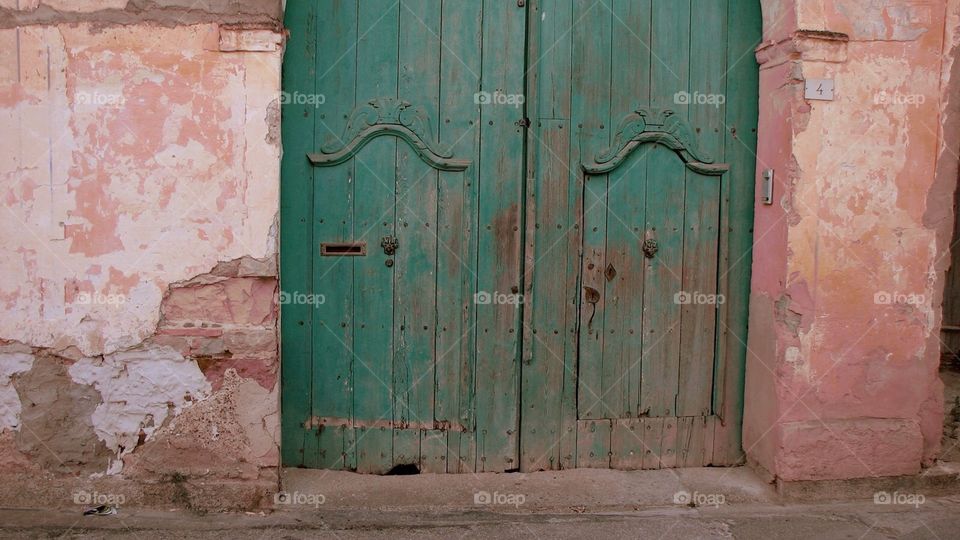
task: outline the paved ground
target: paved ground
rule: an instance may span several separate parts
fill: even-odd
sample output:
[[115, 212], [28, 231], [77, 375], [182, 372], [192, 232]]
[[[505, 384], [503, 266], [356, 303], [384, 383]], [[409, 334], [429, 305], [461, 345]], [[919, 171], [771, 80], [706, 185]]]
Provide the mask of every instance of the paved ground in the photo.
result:
[[842, 494], [844, 501], [786, 501], [746, 469], [707, 469], [625, 472], [600, 470], [584, 470], [534, 474], [430, 475], [379, 477], [319, 471], [287, 471], [275, 510], [243, 514], [196, 514], [180, 509], [149, 509], [121, 507], [117, 516], [81, 516], [79, 507], [50, 510], [0, 510], [0, 538], [44, 537], [89, 538], [377, 538], [594, 538], [733, 538], [754, 539], [913, 538], [960, 539], [960, 496], [940, 496], [915, 492], [868, 492], [862, 487]]

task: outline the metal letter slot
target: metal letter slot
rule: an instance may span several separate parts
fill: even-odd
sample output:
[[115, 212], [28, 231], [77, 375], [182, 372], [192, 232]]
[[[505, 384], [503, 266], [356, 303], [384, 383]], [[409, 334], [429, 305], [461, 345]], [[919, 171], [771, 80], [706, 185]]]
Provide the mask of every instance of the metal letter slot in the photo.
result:
[[321, 250], [321, 256], [366, 256], [366, 242], [325, 242], [320, 244]]

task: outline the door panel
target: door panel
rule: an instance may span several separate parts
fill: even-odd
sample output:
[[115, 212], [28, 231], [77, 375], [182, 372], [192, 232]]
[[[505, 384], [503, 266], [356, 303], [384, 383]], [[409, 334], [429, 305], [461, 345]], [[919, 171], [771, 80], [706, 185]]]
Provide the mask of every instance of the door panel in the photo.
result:
[[[332, 0], [290, 3], [285, 14], [290, 33], [284, 68], [284, 92], [324, 95], [322, 104], [290, 102], [282, 108], [284, 146], [281, 229], [283, 292], [322, 295], [322, 304], [283, 304], [283, 462], [287, 465], [384, 473], [399, 465], [415, 465], [423, 472], [464, 472], [604, 467], [631, 469], [733, 464], [741, 459], [740, 426], [751, 232], [758, 71], [751, 54], [760, 37], [759, 5], [747, 0], [532, 0], [519, 7], [515, 1], [407, 0]], [[323, 255], [324, 243], [363, 245], [363, 255]]]
[[[620, 0], [604, 5], [588, 1], [540, 0], [532, 4], [531, 57], [538, 68], [531, 72], [529, 110], [534, 116], [530, 136], [527, 245], [529, 303], [522, 383], [521, 462], [523, 470], [570, 467], [656, 468], [736, 463], [740, 458], [739, 435], [746, 291], [749, 283], [750, 206], [753, 185], [756, 112], [756, 66], [750, 55], [760, 35], [757, 3], [740, 0]], [[576, 434], [574, 443], [565, 446], [555, 432]], [[567, 281], [556, 278], [557, 268], [567, 268]], [[575, 384], [575, 400], [568, 399], [568, 384]]]
[[[324, 95], [321, 107], [284, 107], [285, 150], [283, 290], [305, 290], [326, 298], [309, 311], [295, 305], [283, 305], [285, 325], [297, 328], [284, 343], [285, 464], [385, 473], [399, 464], [437, 472], [500, 471], [517, 467], [520, 310], [513, 304], [475, 304], [476, 291], [508, 293], [520, 284], [520, 224], [523, 154], [522, 109], [482, 105], [474, 96], [487, 89], [515, 95], [523, 92], [524, 10], [511, 3], [443, 2], [439, 0], [343, 0], [323, 3], [322, 13], [309, 6], [291, 6], [287, 22], [294, 27], [285, 66], [285, 91]], [[366, 254], [356, 256], [324, 256], [319, 249], [326, 242], [362, 243]], [[480, 55], [483, 40], [499, 44]], [[309, 188], [311, 207], [299, 199]], [[481, 146], [482, 140], [499, 141], [504, 145]], [[310, 235], [301, 230], [312, 221]], [[309, 386], [299, 378], [309, 374]]]

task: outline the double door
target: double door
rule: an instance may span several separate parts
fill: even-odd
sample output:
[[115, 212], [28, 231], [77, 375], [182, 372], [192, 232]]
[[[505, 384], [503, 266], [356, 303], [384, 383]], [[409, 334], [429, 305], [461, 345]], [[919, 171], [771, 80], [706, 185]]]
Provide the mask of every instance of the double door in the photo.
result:
[[757, 67], [751, 53], [759, 37], [759, 5], [741, 0], [538, 0], [334, 0], [288, 3], [284, 90], [291, 97], [283, 107], [281, 258], [282, 320], [283, 464], [382, 473], [403, 469], [436, 472], [532, 470], [583, 467], [650, 468], [736, 463], [740, 458], [740, 424], [755, 145]]

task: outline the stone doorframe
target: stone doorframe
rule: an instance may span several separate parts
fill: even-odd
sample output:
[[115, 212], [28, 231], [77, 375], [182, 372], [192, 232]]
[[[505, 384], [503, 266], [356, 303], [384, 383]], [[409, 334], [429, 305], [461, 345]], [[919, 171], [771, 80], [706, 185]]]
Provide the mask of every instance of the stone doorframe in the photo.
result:
[[[749, 463], [773, 480], [794, 481], [916, 474], [939, 455], [944, 409], [939, 367], [941, 306], [953, 224], [953, 194], [957, 181], [960, 140], [960, 99], [956, 97], [960, 66], [953, 62], [959, 41], [960, 0], [886, 3], [863, 0], [832, 1], [762, 0], [765, 39], [755, 53], [760, 66], [760, 108], [757, 177], [767, 168], [775, 171], [772, 205], [761, 203], [758, 180], [745, 390], [743, 445]], [[834, 79], [836, 92], [834, 101], [804, 100], [804, 79]]]

